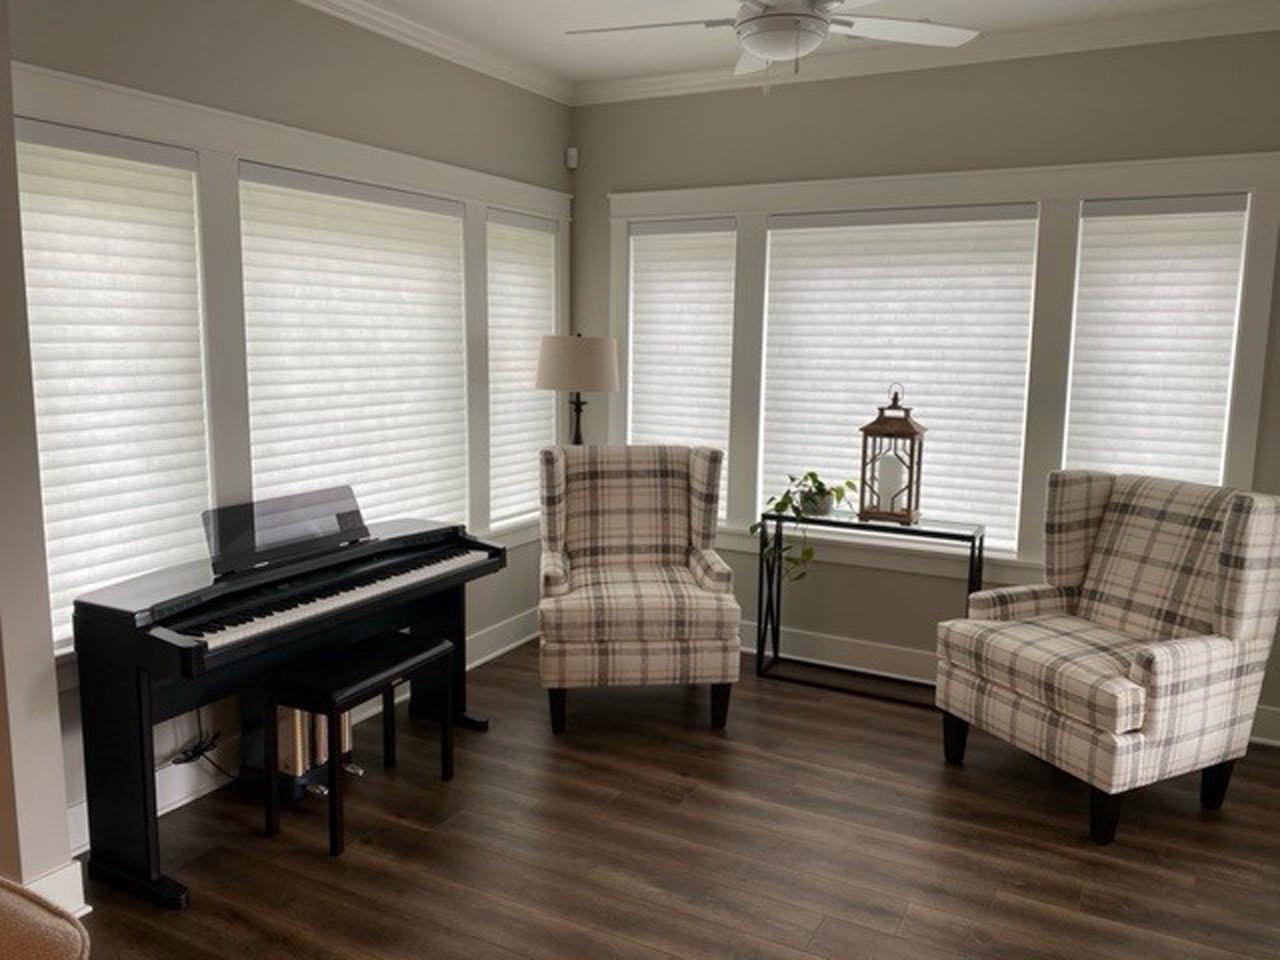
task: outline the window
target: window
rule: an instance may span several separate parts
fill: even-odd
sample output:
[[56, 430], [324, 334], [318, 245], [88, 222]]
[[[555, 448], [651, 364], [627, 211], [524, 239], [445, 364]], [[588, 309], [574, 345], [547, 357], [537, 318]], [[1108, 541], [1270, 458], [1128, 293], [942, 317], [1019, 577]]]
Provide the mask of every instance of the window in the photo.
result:
[[1226, 421], [1229, 404], [1244, 240], [1245, 210], [1243, 197], [1086, 203], [1081, 224], [1072, 365], [1065, 461], [1067, 466], [1155, 474], [1216, 484], [1222, 481]]
[[487, 230], [490, 430], [490, 524], [498, 526], [537, 515], [539, 508], [539, 449], [555, 443], [554, 393], [534, 389], [539, 347], [542, 335], [556, 332], [556, 227], [553, 222], [494, 213]]
[[146, 162], [23, 141], [17, 151], [30, 336], [51, 608], [55, 644], [70, 641], [73, 598], [111, 582], [206, 555], [199, 514], [209, 505], [194, 184], [194, 155], [138, 144], [138, 154], [159, 154], [183, 166]]
[[694, 222], [685, 225], [655, 224], [633, 226], [631, 241], [630, 416], [630, 442], [640, 444], [666, 443], [714, 447], [726, 453], [721, 473], [720, 517], [726, 514], [735, 274], [736, 235], [732, 221], [711, 224]]
[[339, 484], [351, 484], [368, 519], [414, 516], [462, 521], [467, 505], [467, 450], [463, 315], [462, 226], [459, 208], [424, 197], [242, 164], [242, 235], [252, 472], [256, 498]]
[[787, 475], [813, 469], [832, 481], [858, 476], [860, 460], [860, 425], [871, 419], [894, 381], [905, 385], [905, 402], [929, 431], [924, 444], [922, 510], [933, 518], [986, 524], [991, 546], [1013, 548], [1016, 544], [1036, 234], [1033, 208], [1017, 206], [1004, 209], [888, 213], [829, 223], [813, 218], [774, 218], [769, 239], [763, 440], [763, 495], [785, 486]]

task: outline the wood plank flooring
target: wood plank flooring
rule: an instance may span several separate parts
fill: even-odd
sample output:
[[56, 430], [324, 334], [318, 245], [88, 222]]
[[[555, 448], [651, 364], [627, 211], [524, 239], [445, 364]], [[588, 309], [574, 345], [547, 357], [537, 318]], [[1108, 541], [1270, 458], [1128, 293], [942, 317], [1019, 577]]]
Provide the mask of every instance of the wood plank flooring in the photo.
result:
[[369, 775], [349, 784], [346, 853], [336, 861], [326, 856], [323, 800], [314, 797], [284, 809], [281, 837], [265, 840], [257, 801], [233, 785], [161, 819], [166, 869], [191, 886], [192, 907], [180, 915], [164, 912], [98, 885], [89, 885], [95, 958], [508, 960], [715, 958], [933, 960], [964, 958], [1260, 958], [1280, 956], [1280, 750], [1256, 747], [1238, 764], [1225, 807], [1215, 815], [1199, 811], [1196, 777], [1181, 778], [1129, 797], [1115, 845], [1101, 849], [1087, 842], [1084, 785], [974, 730], [963, 771], [943, 767], [939, 716], [931, 710], [759, 680], [744, 666], [724, 733], [708, 730], [708, 688], [572, 692], [566, 735], [554, 739], [531, 645], [471, 672], [471, 705], [493, 718], [490, 733], [459, 732], [457, 777], [449, 786], [437, 781], [437, 736], [433, 725], [401, 717], [399, 768], [383, 772], [377, 720], [356, 728], [357, 757]]

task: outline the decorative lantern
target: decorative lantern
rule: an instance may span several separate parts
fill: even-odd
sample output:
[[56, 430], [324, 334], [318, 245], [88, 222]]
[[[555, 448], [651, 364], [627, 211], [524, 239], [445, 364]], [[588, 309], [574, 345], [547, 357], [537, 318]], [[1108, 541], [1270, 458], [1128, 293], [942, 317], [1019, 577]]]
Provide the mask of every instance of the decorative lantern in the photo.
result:
[[909, 525], [919, 521], [920, 483], [923, 440], [926, 429], [911, 417], [911, 409], [900, 405], [904, 389], [900, 383], [890, 386], [890, 404], [878, 408], [878, 417], [862, 427], [862, 456], [859, 519], [865, 521], [888, 521]]

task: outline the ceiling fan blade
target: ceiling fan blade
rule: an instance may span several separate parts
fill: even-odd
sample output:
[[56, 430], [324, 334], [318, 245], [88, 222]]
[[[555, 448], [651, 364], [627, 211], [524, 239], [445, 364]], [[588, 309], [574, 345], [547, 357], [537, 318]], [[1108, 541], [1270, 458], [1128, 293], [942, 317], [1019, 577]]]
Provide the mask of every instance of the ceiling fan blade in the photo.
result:
[[748, 52], [744, 51], [741, 55], [735, 66], [734, 71], [734, 75], [741, 75], [759, 72], [765, 70], [768, 66], [768, 61], [758, 57]]
[[735, 23], [731, 17], [726, 19], [674, 21], [610, 27], [573, 29], [566, 30], [564, 34], [569, 35], [595, 34], [685, 26], [702, 26], [708, 28], [731, 26]]
[[818, 0], [815, 6], [818, 10], [831, 14], [838, 14], [844, 10], [872, 5], [880, 0]]
[[928, 22], [876, 17], [856, 17], [851, 19], [832, 19], [830, 26], [830, 32], [850, 36], [902, 43], [946, 47], [957, 47], [979, 36], [979, 31], [970, 29]]

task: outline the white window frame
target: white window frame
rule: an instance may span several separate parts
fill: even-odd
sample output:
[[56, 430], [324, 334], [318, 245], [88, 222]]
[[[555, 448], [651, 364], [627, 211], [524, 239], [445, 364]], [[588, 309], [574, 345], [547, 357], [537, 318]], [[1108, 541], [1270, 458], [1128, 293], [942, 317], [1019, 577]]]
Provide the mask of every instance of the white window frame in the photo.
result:
[[[568, 328], [570, 194], [444, 163], [15, 62], [12, 66], [14, 114], [19, 125], [32, 120], [61, 142], [94, 152], [124, 151], [139, 160], [177, 149], [195, 156], [202, 301], [207, 422], [211, 495], [216, 506], [241, 502], [252, 496], [240, 230], [239, 184], [241, 162], [350, 182], [355, 189], [391, 190], [463, 206], [464, 214], [464, 284], [469, 402], [468, 426], [469, 530], [478, 535], [491, 535], [488, 504], [487, 296], [485, 230], [491, 211], [533, 217], [553, 223], [556, 235], [557, 332]], [[493, 538], [511, 547], [538, 539], [536, 519], [493, 533]], [[567, 415], [557, 411], [557, 436], [566, 437]]]
[[[491, 521], [489, 463], [490, 437], [489, 405], [487, 246], [478, 253], [485, 258], [479, 269], [485, 273], [479, 288], [483, 298], [483, 324], [477, 323], [478, 331], [468, 330], [468, 336], [484, 336], [484, 370], [476, 371], [472, 358], [475, 353], [468, 343], [468, 389], [472, 391], [473, 385], [483, 381], [485, 400], [482, 425], [474, 422], [479, 414], [469, 408], [469, 434], [483, 429], [484, 468], [471, 471], [471, 500], [474, 516], [483, 508], [484, 530], [511, 543], [531, 541], [539, 536], [537, 515], [504, 521], [496, 525]], [[569, 236], [562, 223], [548, 218], [497, 207], [487, 207], [484, 212], [484, 233], [487, 238], [488, 224], [501, 224], [553, 234], [555, 238], [554, 263], [554, 303], [553, 334], [566, 335], [570, 332], [568, 306], [570, 297], [568, 268]], [[560, 403], [560, 394], [554, 391], [552, 399], [555, 438], [558, 443], [564, 443], [569, 435], [568, 407]], [[477, 490], [479, 480], [484, 489]]]
[[[757, 545], [743, 530], [756, 517], [760, 500], [763, 335], [767, 276], [767, 233], [771, 217], [875, 217], [878, 212], [919, 207], [926, 218], [950, 207], [1033, 203], [1038, 209], [1037, 244], [1017, 551], [989, 554], [987, 580], [1002, 583], [1030, 582], [1042, 576], [1046, 472], [1062, 465], [1074, 304], [1080, 214], [1084, 200], [1247, 194], [1248, 210], [1223, 482], [1244, 487], [1252, 486], [1261, 408], [1264, 357], [1269, 325], [1280, 218], [1280, 153], [1274, 153], [750, 185], [610, 194], [610, 332], [625, 346], [629, 311], [628, 250], [632, 226], [650, 221], [734, 219], [738, 230], [730, 448], [729, 511], [719, 541], [727, 549], [753, 551]], [[880, 537], [811, 533], [820, 559], [955, 577], [964, 567], [941, 547], [886, 542]], [[620, 442], [626, 437], [626, 383], [610, 409], [610, 440]]]

